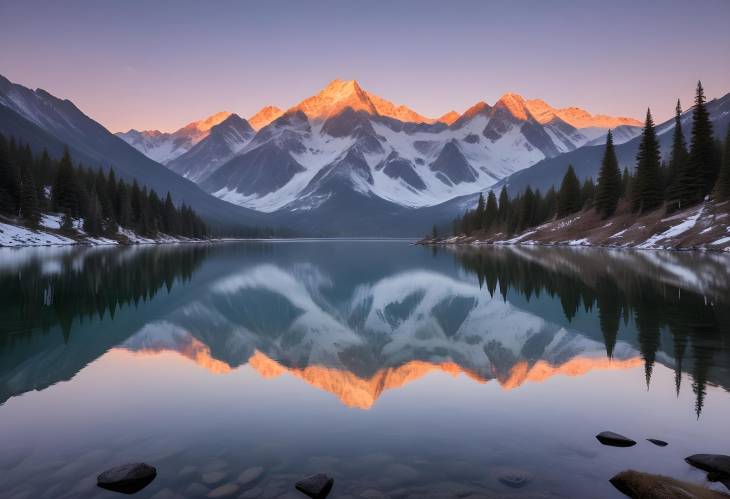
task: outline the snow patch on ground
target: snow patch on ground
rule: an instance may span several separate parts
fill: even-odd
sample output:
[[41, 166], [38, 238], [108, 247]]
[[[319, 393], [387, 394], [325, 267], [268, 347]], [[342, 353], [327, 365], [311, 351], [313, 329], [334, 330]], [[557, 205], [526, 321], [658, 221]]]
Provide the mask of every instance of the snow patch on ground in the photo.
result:
[[704, 207], [700, 208], [693, 214], [677, 225], [671, 227], [659, 234], [656, 234], [650, 237], [643, 243], [637, 247], [640, 249], [652, 249], [657, 247], [657, 243], [660, 241], [676, 237], [688, 231], [693, 228], [704, 211]]

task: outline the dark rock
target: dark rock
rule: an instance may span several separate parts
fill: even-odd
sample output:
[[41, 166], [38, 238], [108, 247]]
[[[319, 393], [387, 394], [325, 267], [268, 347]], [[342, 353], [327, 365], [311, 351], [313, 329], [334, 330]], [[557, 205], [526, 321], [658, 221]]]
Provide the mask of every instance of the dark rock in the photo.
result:
[[112, 468], [101, 473], [97, 478], [97, 485], [102, 488], [127, 494], [133, 494], [141, 490], [152, 482], [156, 476], [156, 468], [144, 463], [129, 463]]
[[312, 499], [325, 499], [332, 489], [334, 480], [322, 472], [307, 477], [295, 483], [295, 488]]
[[622, 435], [609, 431], [605, 431], [600, 433], [595, 437], [604, 445], [619, 447], [628, 447], [632, 446], [636, 444], [636, 442]]
[[730, 456], [715, 454], [696, 454], [685, 458], [686, 462], [695, 467], [708, 472], [713, 472], [723, 474], [730, 477]]
[[657, 446], [664, 447], [668, 445], [669, 444], [665, 441], [657, 439], [649, 438], [646, 440]]
[[626, 470], [616, 475], [610, 479], [610, 483], [626, 496], [637, 499], [727, 499], [727, 495], [692, 483], [686, 482], [663, 476], [644, 473], [633, 470]]
[[519, 470], [510, 470], [501, 473], [498, 477], [498, 481], [503, 484], [509, 487], [514, 488], [521, 488], [529, 483], [530, 479], [528, 474]]

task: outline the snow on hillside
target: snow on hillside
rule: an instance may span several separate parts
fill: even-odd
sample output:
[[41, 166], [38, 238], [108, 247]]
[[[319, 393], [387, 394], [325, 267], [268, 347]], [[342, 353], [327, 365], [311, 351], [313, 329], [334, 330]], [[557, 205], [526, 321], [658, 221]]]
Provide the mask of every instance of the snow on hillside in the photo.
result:
[[427, 243], [464, 244], [544, 245], [629, 248], [645, 250], [696, 250], [730, 252], [730, 202], [714, 203], [708, 200], [702, 204], [668, 215], [661, 210], [638, 216], [626, 209], [620, 209], [615, 216], [607, 221], [602, 219], [595, 211], [591, 210], [547, 223], [519, 234], [508, 236], [502, 233], [481, 237], [458, 236], [438, 241], [423, 241]]
[[160, 234], [154, 238], [143, 237], [127, 229], [120, 228], [115, 238], [101, 237], [91, 237], [83, 231], [81, 220], [74, 220], [72, 234], [61, 232], [62, 218], [59, 214], [44, 214], [39, 225], [38, 229], [31, 229], [21, 225], [13, 223], [6, 219], [0, 219], [0, 247], [63, 246], [80, 244], [89, 245], [145, 244], [189, 242], [194, 242], [195, 240], [182, 237]]

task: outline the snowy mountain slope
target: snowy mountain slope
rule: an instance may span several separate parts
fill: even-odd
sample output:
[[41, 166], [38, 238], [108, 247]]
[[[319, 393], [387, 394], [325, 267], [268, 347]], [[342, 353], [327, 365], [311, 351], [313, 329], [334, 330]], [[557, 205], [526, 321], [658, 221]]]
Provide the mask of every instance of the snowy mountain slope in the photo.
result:
[[172, 133], [161, 132], [157, 130], [148, 130], [140, 131], [132, 129], [126, 132], [119, 132], [115, 134], [150, 158], [165, 165], [189, 150], [208, 135], [213, 127], [221, 123], [232, 114], [228, 112], [218, 112], [204, 119], [192, 122]]
[[[456, 197], [482, 191], [506, 176], [547, 158], [571, 151], [588, 142], [604, 129], [593, 126], [584, 133], [561, 118], [565, 113], [539, 101], [527, 101], [517, 94], [505, 94], [493, 107], [480, 102], [458, 117], [453, 113], [439, 121], [426, 118], [405, 107], [394, 104], [363, 90], [356, 81], [335, 80], [317, 94], [302, 101], [265, 127], [227, 164], [218, 166], [215, 174], [188, 176], [197, 179], [205, 190], [230, 202], [263, 212], [315, 210], [330, 202], [338, 189], [370, 198], [375, 204], [382, 200], [385, 212], [391, 211], [391, 204], [409, 209], [435, 205]], [[590, 114], [584, 112], [582, 123], [592, 124]], [[197, 167], [206, 172], [212, 171], [204, 163]], [[277, 179], [263, 179], [268, 174]]]
[[167, 165], [171, 170], [195, 182], [201, 182], [214, 172], [219, 167], [234, 157], [255, 135], [255, 131], [246, 120], [235, 114], [230, 114], [225, 120], [211, 128], [208, 136], [201, 140], [185, 153], [170, 161]]

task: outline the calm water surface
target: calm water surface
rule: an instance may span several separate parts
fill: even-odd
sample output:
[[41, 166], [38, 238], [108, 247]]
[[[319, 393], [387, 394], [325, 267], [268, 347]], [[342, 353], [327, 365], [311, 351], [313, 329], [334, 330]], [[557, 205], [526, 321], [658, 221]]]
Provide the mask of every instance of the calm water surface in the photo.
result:
[[[95, 476], [109, 466], [138, 459], [157, 466], [159, 476], [138, 497], [198, 497], [235, 480], [243, 470], [260, 465], [265, 471], [256, 483], [238, 487], [232, 497], [297, 497], [292, 484], [303, 475], [323, 470], [336, 478], [332, 497], [408, 497], [537, 497], [620, 498], [607, 479], [620, 470], [634, 468], [704, 483], [704, 474], [685, 465], [683, 457], [697, 452], [730, 453], [730, 258], [718, 255], [539, 248], [431, 249], [394, 241], [322, 241], [114, 248], [0, 249], [0, 498], [113, 498], [117, 494], [96, 488]], [[630, 449], [601, 446], [593, 436], [603, 430], [618, 431], [640, 442]], [[509, 473], [526, 477], [530, 483], [516, 490], [498, 480]], [[662, 449], [643, 440], [652, 436], [671, 443]]]

